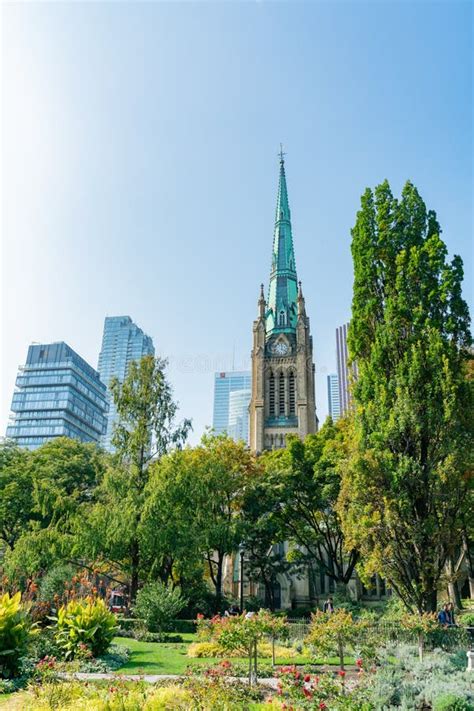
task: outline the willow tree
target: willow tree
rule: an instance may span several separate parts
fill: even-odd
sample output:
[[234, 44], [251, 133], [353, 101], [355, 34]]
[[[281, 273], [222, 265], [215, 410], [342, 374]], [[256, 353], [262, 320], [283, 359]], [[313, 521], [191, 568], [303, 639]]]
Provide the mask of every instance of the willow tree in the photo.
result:
[[346, 543], [361, 550], [361, 570], [367, 577], [376, 571], [386, 578], [408, 607], [420, 612], [435, 610], [437, 589], [446, 561], [459, 544], [467, 509], [472, 504], [473, 410], [472, 384], [466, 377], [466, 362], [470, 356], [469, 312], [460, 292], [464, 269], [458, 255], [449, 261], [435, 212], [428, 211], [416, 188], [408, 181], [399, 200], [394, 198], [386, 182], [364, 193], [352, 235], [354, 285], [349, 342], [350, 356], [357, 363], [358, 377], [353, 388], [357, 450], [344, 476], [339, 505]]

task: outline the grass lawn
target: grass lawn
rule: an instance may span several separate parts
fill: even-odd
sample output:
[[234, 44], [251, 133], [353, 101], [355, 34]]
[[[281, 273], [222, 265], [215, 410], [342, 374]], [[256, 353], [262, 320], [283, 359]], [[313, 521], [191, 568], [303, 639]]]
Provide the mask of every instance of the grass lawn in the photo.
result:
[[[187, 656], [187, 649], [190, 643], [196, 640], [196, 635], [190, 633], [181, 635], [184, 639], [184, 643], [167, 643], [143, 642], [128, 638], [116, 637], [114, 643], [127, 647], [131, 650], [130, 660], [115, 673], [119, 674], [184, 674], [188, 667], [197, 668], [210, 665], [223, 660], [219, 658], [208, 658], [196, 659]], [[295, 657], [277, 658], [277, 665], [296, 664], [303, 665], [312, 663], [308, 657], [300, 655]], [[267, 658], [259, 660], [259, 666], [262, 670], [267, 668], [271, 674], [271, 660]], [[331, 658], [327, 660], [318, 660], [318, 664], [338, 665], [338, 659]], [[230, 658], [231, 662], [246, 664], [247, 660], [243, 658]], [[345, 664], [354, 664], [353, 658], [345, 658]]]

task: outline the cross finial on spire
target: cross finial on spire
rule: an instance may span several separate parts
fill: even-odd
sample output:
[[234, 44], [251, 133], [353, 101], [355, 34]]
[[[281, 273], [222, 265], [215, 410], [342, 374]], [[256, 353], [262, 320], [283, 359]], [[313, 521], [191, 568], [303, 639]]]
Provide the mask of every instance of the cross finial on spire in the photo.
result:
[[280, 162], [284, 162], [284, 157], [286, 154], [287, 153], [283, 152], [283, 145], [284, 144], [280, 143], [280, 149], [279, 154], [278, 154], [280, 158]]

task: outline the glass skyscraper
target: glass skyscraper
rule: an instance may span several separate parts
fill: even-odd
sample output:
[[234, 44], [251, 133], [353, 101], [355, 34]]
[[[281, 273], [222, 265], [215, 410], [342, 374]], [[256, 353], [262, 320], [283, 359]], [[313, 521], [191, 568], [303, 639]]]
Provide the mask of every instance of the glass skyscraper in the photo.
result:
[[[121, 383], [125, 379], [129, 365], [132, 361], [140, 360], [144, 355], [154, 355], [155, 351], [152, 339], [147, 335], [133, 322], [129, 316], [105, 317], [101, 352], [99, 356], [98, 369], [101, 379], [108, 387], [112, 379], [117, 378]], [[112, 399], [109, 390], [107, 396], [109, 405], [109, 409], [106, 432], [102, 439], [102, 445], [107, 451], [113, 452], [112, 438], [114, 430], [114, 424], [117, 420], [117, 413]]]
[[106, 387], [101, 381], [97, 372], [71, 348], [63, 342], [34, 345], [29, 346], [26, 364], [19, 369], [11, 407], [12, 413], [11, 423], [7, 428], [6, 436], [15, 440], [19, 446], [34, 449], [55, 437], [66, 436], [86, 442], [98, 442], [105, 431], [106, 425]]
[[337, 374], [329, 374], [327, 377], [328, 403], [328, 408], [329, 414], [335, 423], [341, 416], [340, 405], [339, 379]]
[[251, 397], [251, 389], [243, 389], [241, 390], [234, 390], [229, 393], [229, 405], [228, 428], [228, 434], [236, 441], [242, 440], [248, 444], [249, 436], [249, 405]]
[[[237, 426], [237, 419], [242, 417], [242, 409], [244, 405], [245, 398], [247, 398], [247, 408], [250, 400], [251, 380], [251, 373], [248, 371], [215, 372], [214, 391], [213, 426], [214, 431], [218, 434], [226, 432], [235, 439], [236, 438], [230, 431], [231, 422], [229, 421], [230, 411], [230, 397], [231, 393], [244, 391], [245, 395], [233, 398], [233, 427]], [[248, 439], [248, 413], [247, 411], [246, 428], [246, 436], [237, 436], [237, 439], [244, 439], [247, 443]]]

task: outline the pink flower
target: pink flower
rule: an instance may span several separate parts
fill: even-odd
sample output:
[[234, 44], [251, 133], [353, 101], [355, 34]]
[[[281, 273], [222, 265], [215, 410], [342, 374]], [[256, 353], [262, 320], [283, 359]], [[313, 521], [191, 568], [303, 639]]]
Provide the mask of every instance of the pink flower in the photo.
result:
[[204, 615], [202, 613], [198, 613], [197, 615], [197, 619], [200, 620], [204, 619]]

